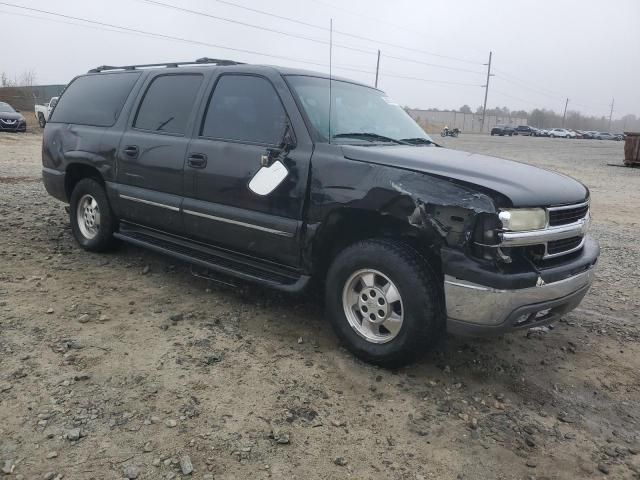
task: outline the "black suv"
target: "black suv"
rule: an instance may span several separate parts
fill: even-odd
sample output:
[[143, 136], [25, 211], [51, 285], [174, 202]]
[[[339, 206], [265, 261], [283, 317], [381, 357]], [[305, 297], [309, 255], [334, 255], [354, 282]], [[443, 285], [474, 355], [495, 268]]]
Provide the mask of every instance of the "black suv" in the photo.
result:
[[520, 163], [438, 147], [402, 109], [379, 90], [347, 80], [329, 78], [319, 73], [206, 59], [192, 64], [168, 64], [155, 68], [101, 67], [74, 79], [64, 91], [43, 134], [43, 177], [48, 193], [70, 205], [70, 220], [75, 238], [85, 250], [102, 251], [112, 247], [117, 239], [164, 253], [202, 267], [289, 292], [324, 291], [327, 315], [340, 339], [360, 358], [385, 366], [400, 366], [450, 332], [465, 334], [494, 334], [550, 322], [578, 305], [591, 283], [600, 247], [587, 233], [589, 222], [589, 190], [569, 177]]
[[535, 136], [537, 131], [535, 128], [525, 125], [519, 125], [514, 129], [513, 133], [514, 135], [529, 136]]
[[509, 135], [507, 136], [512, 136], [514, 133], [514, 128], [510, 126], [506, 125], [499, 125], [501, 124], [494, 126], [491, 131], [491, 136], [497, 135], [502, 136]]

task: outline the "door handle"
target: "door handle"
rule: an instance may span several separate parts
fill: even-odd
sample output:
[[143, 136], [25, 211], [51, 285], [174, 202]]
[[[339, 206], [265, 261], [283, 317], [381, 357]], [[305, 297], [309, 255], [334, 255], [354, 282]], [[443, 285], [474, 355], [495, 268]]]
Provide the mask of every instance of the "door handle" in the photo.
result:
[[131, 158], [137, 158], [139, 153], [139, 151], [138, 147], [134, 145], [130, 145], [130, 146], [125, 147], [124, 151], [125, 155], [126, 155]]
[[207, 163], [207, 155], [198, 153], [193, 153], [188, 157], [187, 162], [188, 166], [192, 168], [204, 168]]

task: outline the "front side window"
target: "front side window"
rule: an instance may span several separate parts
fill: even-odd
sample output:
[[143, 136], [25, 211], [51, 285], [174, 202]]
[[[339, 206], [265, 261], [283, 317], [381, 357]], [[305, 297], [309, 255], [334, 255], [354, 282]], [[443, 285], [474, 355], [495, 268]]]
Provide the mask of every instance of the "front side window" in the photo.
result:
[[283, 106], [274, 88], [269, 81], [262, 77], [243, 75], [223, 75], [217, 83], [209, 103], [200, 134], [204, 137], [250, 143], [270, 145], [277, 145], [281, 142], [287, 121], [287, 117]]
[[[352, 142], [357, 137], [349, 137], [349, 134], [372, 134], [369, 138], [383, 137], [396, 140], [418, 140], [432, 141], [429, 137], [404, 110], [401, 106], [393, 102], [382, 92], [376, 89], [343, 81], [331, 80], [331, 122], [329, 122], [329, 99], [330, 95], [329, 80], [325, 78], [305, 76], [288, 76], [287, 80], [292, 87], [317, 134], [320, 141], [327, 142], [331, 137], [331, 141]], [[331, 123], [331, 132], [329, 132], [329, 123]]]
[[203, 80], [202, 75], [193, 74], [180, 74], [178, 75], [164, 75], [156, 77], [151, 83], [146, 92], [141, 103], [133, 125], [136, 128], [150, 131], [184, 135], [196, 98], [198, 91]]

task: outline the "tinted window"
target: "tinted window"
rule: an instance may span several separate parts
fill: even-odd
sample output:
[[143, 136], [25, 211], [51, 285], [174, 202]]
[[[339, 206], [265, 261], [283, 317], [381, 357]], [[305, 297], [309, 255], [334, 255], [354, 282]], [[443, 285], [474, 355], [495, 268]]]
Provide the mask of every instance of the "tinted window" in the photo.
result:
[[134, 122], [134, 127], [147, 130], [180, 134], [184, 134], [202, 79], [202, 75], [164, 75], [154, 79], [145, 93]]
[[126, 100], [140, 74], [138, 71], [130, 73], [104, 74], [87, 75], [76, 78], [66, 89], [60, 98], [49, 122], [58, 122], [76, 124], [100, 126], [111, 126], [115, 123]]
[[202, 136], [262, 144], [268, 144], [275, 145], [281, 142], [286, 122], [286, 113], [274, 88], [266, 79], [252, 76], [230, 75], [224, 75], [218, 81], [208, 107], [201, 133]]

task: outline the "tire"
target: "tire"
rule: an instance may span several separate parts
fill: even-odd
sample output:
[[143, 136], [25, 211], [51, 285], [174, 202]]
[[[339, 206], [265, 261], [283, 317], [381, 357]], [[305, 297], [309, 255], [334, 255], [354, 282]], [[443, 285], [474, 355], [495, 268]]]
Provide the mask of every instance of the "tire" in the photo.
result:
[[[425, 259], [413, 248], [400, 242], [390, 240], [374, 239], [359, 242], [343, 250], [333, 261], [328, 272], [326, 282], [326, 310], [333, 328], [339, 338], [352, 353], [363, 360], [387, 368], [397, 368], [412, 361], [442, 338], [446, 331], [445, 317], [443, 309], [443, 287]], [[364, 328], [364, 312], [375, 319], [375, 323], [366, 319], [368, 328]], [[392, 287], [385, 291], [389, 281]]]
[[70, 201], [70, 221], [74, 237], [83, 249], [94, 252], [102, 252], [112, 249], [117, 243], [113, 235], [117, 225], [117, 221], [113, 214], [103, 186], [96, 180], [92, 178], [86, 178], [79, 181], [73, 190]]
[[43, 128], [46, 126], [46, 121], [43, 114], [40, 111], [38, 114], [38, 122], [40, 127]]

